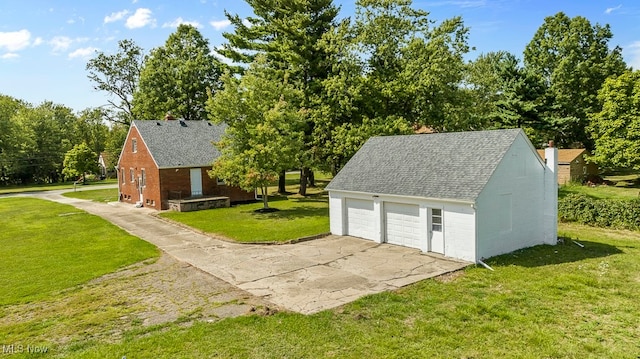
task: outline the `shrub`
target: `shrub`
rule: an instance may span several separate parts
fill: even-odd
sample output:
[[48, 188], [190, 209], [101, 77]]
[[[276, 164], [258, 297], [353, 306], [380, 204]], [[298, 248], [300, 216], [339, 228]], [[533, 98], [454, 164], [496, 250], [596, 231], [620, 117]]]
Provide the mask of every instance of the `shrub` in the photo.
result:
[[629, 229], [633, 230], [640, 229], [640, 199], [629, 200], [595, 199], [582, 194], [570, 194], [559, 200], [558, 205], [558, 213], [560, 221], [569, 222], [576, 222], [593, 226], [602, 227], [610, 227], [618, 229]]

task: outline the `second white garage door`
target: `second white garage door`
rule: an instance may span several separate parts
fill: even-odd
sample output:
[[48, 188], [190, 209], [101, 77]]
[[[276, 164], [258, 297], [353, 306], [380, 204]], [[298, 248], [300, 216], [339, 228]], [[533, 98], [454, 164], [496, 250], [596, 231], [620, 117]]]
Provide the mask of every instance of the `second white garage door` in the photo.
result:
[[420, 224], [419, 209], [418, 205], [384, 202], [384, 212], [386, 240], [388, 243], [415, 248], [421, 248], [420, 243], [423, 238]]
[[346, 207], [347, 221], [346, 225], [347, 229], [347, 234], [353, 236], [373, 240], [375, 240], [375, 232], [376, 234], [374, 216], [373, 201], [348, 198], [346, 201]]

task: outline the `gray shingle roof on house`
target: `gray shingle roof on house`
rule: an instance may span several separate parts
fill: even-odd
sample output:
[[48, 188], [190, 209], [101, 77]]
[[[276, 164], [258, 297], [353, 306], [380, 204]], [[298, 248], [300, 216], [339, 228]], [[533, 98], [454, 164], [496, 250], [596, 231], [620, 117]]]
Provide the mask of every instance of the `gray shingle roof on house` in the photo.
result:
[[213, 146], [213, 142], [219, 141], [224, 133], [226, 125], [216, 125], [207, 121], [184, 121], [173, 120], [169, 121], [134, 121], [133, 125], [137, 128], [143, 140], [159, 168], [194, 167], [210, 166], [221, 153]]
[[329, 184], [326, 189], [382, 194], [449, 199], [467, 201], [475, 201], [489, 180], [498, 164], [522, 130], [518, 129], [479, 131], [379, 137], [370, 138]]

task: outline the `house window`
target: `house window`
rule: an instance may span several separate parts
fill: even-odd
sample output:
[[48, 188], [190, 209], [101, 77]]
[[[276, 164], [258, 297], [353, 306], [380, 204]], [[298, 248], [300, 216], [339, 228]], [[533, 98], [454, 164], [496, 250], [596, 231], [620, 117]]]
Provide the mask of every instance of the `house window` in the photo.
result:
[[130, 168], [130, 182], [135, 182], [135, 173], [133, 168]]
[[586, 175], [587, 173], [587, 167], [585, 166], [583, 166], [583, 175]]
[[124, 184], [126, 183], [125, 178], [125, 170], [123, 166], [120, 170], [120, 178], [122, 183]]
[[133, 138], [135, 139], [132, 139], [132, 151], [133, 153], [137, 153], [137, 139]]
[[146, 187], [146, 173], [145, 169], [141, 169], [141, 181], [140, 185], [144, 187], [145, 185]]
[[432, 231], [441, 232], [442, 230], [442, 209], [434, 208], [430, 210], [432, 211], [432, 213], [431, 217], [432, 221]]
[[222, 186], [225, 185], [225, 181], [223, 179], [217, 178], [217, 184], [218, 186]]

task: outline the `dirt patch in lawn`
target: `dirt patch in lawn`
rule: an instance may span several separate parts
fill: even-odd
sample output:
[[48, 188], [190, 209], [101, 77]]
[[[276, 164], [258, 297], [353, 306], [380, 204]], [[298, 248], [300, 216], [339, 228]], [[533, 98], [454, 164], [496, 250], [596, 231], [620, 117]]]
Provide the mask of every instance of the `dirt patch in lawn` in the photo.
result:
[[[159, 329], [170, 324], [189, 325], [197, 321], [213, 322], [226, 318], [249, 314], [271, 313], [277, 309], [272, 304], [239, 289], [188, 264], [181, 262], [166, 254], [162, 254], [155, 262], [142, 262], [96, 279], [78, 287], [59, 293], [53, 299], [18, 305], [0, 307], [0, 332], [16, 333], [15, 341], [26, 338], [60, 344], [91, 339], [114, 341], [120, 339], [126, 331], [137, 330], [145, 331]], [[41, 330], [42, 323], [47, 323]]]

